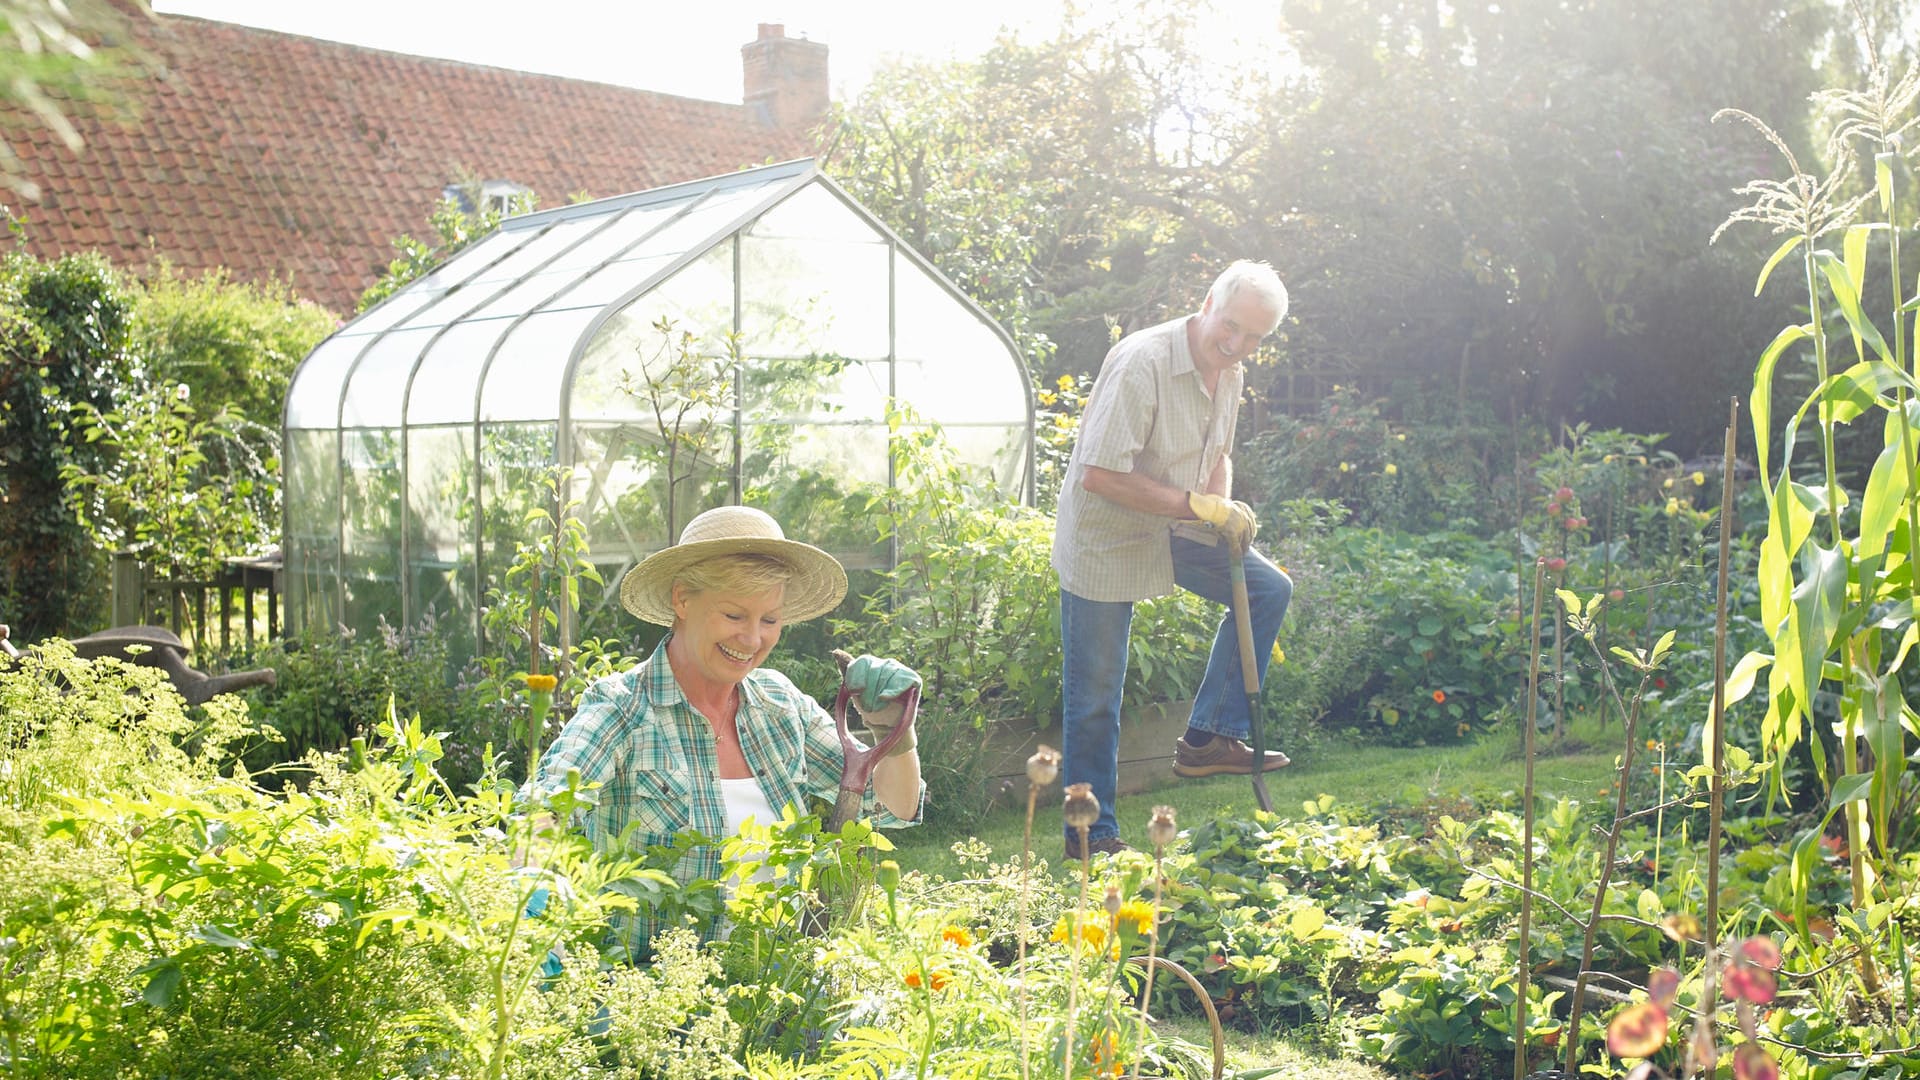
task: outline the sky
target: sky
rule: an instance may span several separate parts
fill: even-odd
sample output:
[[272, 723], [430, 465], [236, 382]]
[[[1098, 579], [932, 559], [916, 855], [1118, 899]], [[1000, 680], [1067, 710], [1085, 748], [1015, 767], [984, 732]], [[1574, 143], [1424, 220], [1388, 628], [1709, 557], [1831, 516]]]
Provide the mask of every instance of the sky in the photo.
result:
[[959, 3], [919, 3], [912, 0], [555, 0], [507, 3], [500, 0], [154, 0], [160, 13], [190, 15], [397, 51], [618, 84], [715, 101], [739, 103], [742, 91], [740, 47], [755, 39], [759, 23], [782, 23], [787, 35], [827, 43], [831, 87], [835, 99], [848, 99], [864, 87], [871, 72], [889, 57], [970, 58], [984, 52], [1003, 25], [1030, 41], [1058, 25], [1063, 0], [965, 0]]

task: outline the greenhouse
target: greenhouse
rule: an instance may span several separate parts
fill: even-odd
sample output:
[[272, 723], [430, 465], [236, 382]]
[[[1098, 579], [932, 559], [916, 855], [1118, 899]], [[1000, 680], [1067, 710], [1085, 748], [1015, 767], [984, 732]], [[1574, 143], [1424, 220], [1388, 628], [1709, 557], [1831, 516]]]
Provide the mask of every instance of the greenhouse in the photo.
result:
[[940, 428], [959, 460], [982, 469], [1010, 499], [1032, 499], [1033, 409], [1026, 367], [1003, 328], [805, 159], [516, 217], [335, 332], [296, 370], [285, 407], [285, 585], [289, 630], [412, 624], [434, 614], [467, 654], [481, 637], [481, 610], [513, 561], [517, 544], [538, 540], [537, 511], [572, 506], [607, 590], [584, 586], [576, 618], [588, 628], [616, 633], [618, 575], [674, 538], [683, 522], [708, 506], [742, 502], [769, 510], [794, 537], [828, 548], [852, 569], [885, 567], [890, 555], [860, 518], [840, 509], [893, 484], [888, 425]]

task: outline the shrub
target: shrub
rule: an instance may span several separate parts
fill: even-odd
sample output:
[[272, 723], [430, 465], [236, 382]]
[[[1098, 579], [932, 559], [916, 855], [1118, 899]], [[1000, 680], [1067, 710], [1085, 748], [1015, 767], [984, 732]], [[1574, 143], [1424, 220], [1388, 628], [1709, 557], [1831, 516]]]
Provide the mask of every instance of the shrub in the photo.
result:
[[1406, 405], [1364, 397], [1354, 388], [1336, 388], [1310, 417], [1276, 417], [1267, 429], [1249, 437], [1235, 458], [1238, 486], [1264, 508], [1311, 493], [1347, 506], [1356, 525], [1415, 532], [1441, 529], [1487, 532], [1511, 523], [1512, 437], [1481, 408], [1445, 410], [1409, 389]]
[[186, 385], [202, 418], [227, 407], [257, 426], [277, 431], [293, 369], [338, 323], [333, 315], [315, 304], [297, 299], [284, 284], [233, 282], [224, 270], [212, 270], [195, 279], [182, 276], [164, 261], [149, 274], [135, 298], [132, 311], [132, 342], [148, 363], [151, 380], [160, 386]]
[[390, 715], [403, 721], [417, 714], [427, 730], [452, 732], [449, 758], [441, 767], [457, 787], [479, 776], [485, 765], [481, 755], [489, 742], [498, 753], [510, 751], [505, 712], [487, 703], [491, 700], [450, 680], [446, 636], [430, 621], [397, 630], [382, 623], [377, 637], [363, 636], [343, 628], [337, 634], [304, 636], [269, 644], [257, 661], [276, 670], [276, 685], [246, 692], [253, 716], [278, 732], [284, 741], [249, 755], [248, 766], [258, 771], [306, 757], [312, 751], [342, 751], [355, 737], [370, 737], [373, 727]]
[[1295, 581], [1294, 600], [1277, 642], [1283, 660], [1269, 668], [1269, 688], [1262, 694], [1264, 722], [1290, 745], [1310, 744], [1327, 724], [1351, 727], [1389, 743], [1405, 745], [1458, 742], [1480, 729], [1514, 699], [1521, 658], [1506, 635], [1501, 614], [1512, 607], [1513, 585], [1506, 554], [1478, 538], [1455, 533], [1416, 538], [1365, 529], [1337, 528], [1345, 509], [1331, 502], [1295, 501], [1279, 509], [1282, 538], [1271, 550]]
[[0, 262], [0, 500], [8, 508], [0, 516], [0, 605], [19, 640], [32, 640], [99, 622], [106, 605], [104, 561], [64, 503], [63, 465], [90, 465], [99, 457], [67, 424], [69, 410], [78, 403], [111, 410], [134, 377], [136, 364], [130, 344], [130, 298], [127, 288], [105, 260], [96, 255], [70, 256], [45, 264], [17, 251]]

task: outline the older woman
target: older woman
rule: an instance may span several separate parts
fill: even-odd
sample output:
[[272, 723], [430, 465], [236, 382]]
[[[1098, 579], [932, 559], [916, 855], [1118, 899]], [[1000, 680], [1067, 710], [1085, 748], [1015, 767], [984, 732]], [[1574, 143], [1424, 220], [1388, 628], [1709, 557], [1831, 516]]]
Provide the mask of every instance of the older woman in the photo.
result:
[[[779, 672], [762, 667], [787, 624], [813, 618], [834, 609], [847, 592], [846, 574], [836, 560], [816, 547], [786, 539], [776, 520], [754, 508], [731, 506], [706, 511], [687, 524], [677, 544], [647, 558], [624, 577], [620, 592], [623, 608], [644, 620], [672, 628], [649, 658], [628, 672], [597, 681], [540, 762], [538, 787], [554, 791], [574, 768], [583, 780], [601, 785], [579, 824], [602, 850], [622, 841], [629, 851], [666, 843], [687, 828], [717, 840], [738, 834], [746, 820], [777, 821], [786, 805], [804, 811], [811, 797], [834, 799], [844, 760], [832, 717]], [[918, 821], [924, 789], [911, 729], [875, 767], [864, 808], [881, 827], [909, 825]], [[900, 717], [895, 699], [920, 679], [899, 662], [862, 656], [845, 675], [875, 740]], [[674, 868], [680, 881], [718, 878], [721, 869], [718, 845], [701, 845]], [[622, 929], [630, 955], [642, 956], [655, 927], [643, 918]]]

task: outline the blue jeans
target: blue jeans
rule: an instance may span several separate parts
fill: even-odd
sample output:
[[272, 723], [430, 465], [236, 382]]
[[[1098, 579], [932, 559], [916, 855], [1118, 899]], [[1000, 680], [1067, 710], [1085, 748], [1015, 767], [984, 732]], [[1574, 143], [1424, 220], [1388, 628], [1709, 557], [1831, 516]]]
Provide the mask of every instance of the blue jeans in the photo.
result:
[[[1127, 664], [1133, 602], [1101, 602], [1078, 597], [1063, 588], [1060, 593], [1063, 646], [1063, 783], [1089, 783], [1102, 809], [1088, 836], [1090, 842], [1119, 836], [1113, 808], [1117, 785], [1120, 712]], [[1193, 728], [1244, 740], [1249, 736], [1253, 717], [1242, 679], [1237, 633], [1230, 606], [1216, 632], [1189, 723]], [[1244, 560], [1256, 660], [1262, 680], [1291, 597], [1292, 582], [1278, 567], [1255, 551], [1249, 551]], [[1208, 600], [1230, 605], [1232, 591], [1227, 548], [1170, 536], [1176, 584]]]

